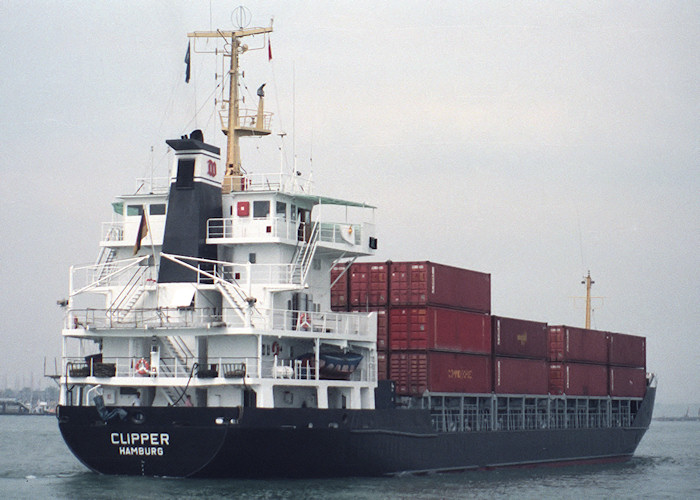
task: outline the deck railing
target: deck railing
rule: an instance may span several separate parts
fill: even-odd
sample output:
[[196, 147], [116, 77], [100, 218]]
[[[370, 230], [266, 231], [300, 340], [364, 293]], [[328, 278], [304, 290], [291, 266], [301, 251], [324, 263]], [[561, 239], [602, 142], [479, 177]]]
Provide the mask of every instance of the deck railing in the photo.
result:
[[[78, 330], [144, 328], [156, 328], [167, 329], [161, 334], [172, 335], [166, 330], [171, 328], [207, 328], [218, 327], [247, 328], [243, 319], [234, 314], [225, 314], [230, 308], [221, 309], [217, 308], [138, 308], [131, 310], [123, 310], [124, 314], [120, 314], [120, 310], [100, 309], [71, 309], [66, 316], [64, 328], [68, 330]], [[362, 338], [368, 340], [376, 339], [376, 313], [354, 313], [312, 312], [258, 308], [254, 317], [252, 330], [274, 331], [281, 335], [285, 333], [307, 337], [316, 334], [323, 336], [337, 336], [341, 338]], [[182, 336], [184, 331], [176, 334]]]
[[[263, 239], [276, 238], [287, 240], [296, 241], [300, 235], [305, 235], [304, 224], [297, 221], [290, 221], [280, 217], [243, 220], [239, 218], [215, 218], [207, 220], [207, 239], [211, 241], [230, 239]], [[374, 234], [374, 224], [367, 223], [320, 222], [319, 242], [357, 246]]]
[[[63, 375], [72, 378], [91, 378], [134, 377], [145, 380], [166, 379], [180, 379], [179, 383], [184, 385], [191, 376], [200, 380], [216, 379], [219, 383], [222, 378], [234, 383], [237, 379], [250, 378], [304, 380], [316, 380], [318, 371], [316, 361], [307, 359], [297, 359], [242, 357], [210, 357], [205, 365], [197, 365], [192, 358], [183, 362], [174, 357], [160, 358], [158, 362], [152, 365], [148, 357], [105, 357], [98, 361], [86, 357], [67, 357], [63, 359]], [[367, 363], [366, 367], [360, 366], [350, 377], [351, 381], [375, 381], [376, 368]]]

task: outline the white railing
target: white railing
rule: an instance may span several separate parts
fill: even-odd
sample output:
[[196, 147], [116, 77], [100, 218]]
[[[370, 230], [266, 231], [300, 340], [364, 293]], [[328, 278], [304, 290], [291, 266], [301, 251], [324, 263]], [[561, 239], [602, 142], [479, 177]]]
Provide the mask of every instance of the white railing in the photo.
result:
[[351, 338], [358, 337], [376, 338], [376, 313], [346, 313], [324, 312], [311, 312], [284, 310], [263, 310], [266, 321], [265, 328], [269, 330], [282, 331], [289, 331], [328, 334]]
[[[293, 264], [216, 264], [216, 276], [230, 283], [240, 286], [249, 284], [264, 284], [275, 285], [288, 283], [293, 271]], [[198, 283], [208, 284], [214, 281], [207, 276], [202, 274], [198, 274]], [[211, 272], [205, 264], [198, 267], [210, 274]]]
[[242, 191], [279, 191], [289, 193], [310, 194], [313, 190], [313, 182], [310, 178], [278, 172], [274, 173], [247, 174], [243, 176], [234, 176], [230, 177], [232, 185], [240, 187]]
[[245, 220], [230, 218], [221, 218], [209, 219], [207, 222], [207, 238], [215, 239], [226, 238], [268, 238], [272, 237], [293, 240], [297, 239], [299, 223], [293, 221], [287, 222], [284, 218], [278, 217], [270, 218]]
[[[123, 317], [108, 309], [71, 309], [66, 316], [64, 328], [70, 330], [92, 329], [157, 328], [207, 328], [223, 326], [238, 328], [246, 327], [245, 321], [235, 314], [226, 314], [227, 308], [222, 309], [227, 322], [223, 324], [221, 310], [213, 308], [194, 308], [190, 309], [166, 308], [143, 309], [135, 308]], [[360, 338], [370, 341], [376, 338], [376, 313], [355, 313], [311, 312], [257, 308], [253, 320], [254, 330], [271, 331], [278, 335], [295, 335], [307, 337], [317, 333], [322, 337], [336, 337], [344, 339]], [[183, 331], [176, 334], [182, 336]]]
[[69, 329], [112, 328], [116, 329], [127, 328], [184, 328], [207, 327], [221, 322], [221, 315], [217, 313], [218, 309], [210, 308], [136, 308], [131, 310], [121, 309], [108, 309], [88, 308], [86, 309], [71, 309], [66, 316], [64, 328]]
[[[82, 266], [72, 266], [70, 272], [70, 296], [88, 291], [101, 286], [126, 286], [143, 265], [147, 263], [148, 255], [134, 258], [88, 265]], [[149, 266], [144, 275], [144, 279], [145, 283], [155, 285], [155, 267]]]
[[[271, 112], [263, 112], [262, 125], [258, 124], [258, 114], [256, 109], [240, 109], [239, 112], [238, 122], [236, 126], [246, 128], [270, 130], [272, 114]], [[222, 130], [227, 131], [228, 129], [228, 108], [218, 110], [221, 122]]]
[[[257, 219], [245, 220], [238, 218], [221, 218], [209, 219], [207, 223], [207, 239], [211, 240], [222, 239], [252, 238], [257, 239], [278, 238], [296, 241], [303, 228], [298, 221], [288, 221], [283, 218], [276, 217], [269, 219]], [[354, 224], [337, 222], [321, 222], [319, 226], [319, 242], [356, 246], [361, 246], [363, 241], [367, 241], [369, 236], [374, 235], [374, 225], [369, 223]]]
[[[226, 379], [231, 381], [246, 378], [305, 380], [316, 381], [317, 367], [315, 360], [283, 359], [261, 359], [254, 357], [209, 357], [206, 366], [198, 366], [193, 369], [191, 363], [183, 363], [176, 358], [161, 358], [156, 365], [150, 365], [149, 356], [141, 357], [106, 357], [99, 362], [83, 357], [63, 357], [63, 375], [73, 378], [97, 377], [95, 378], [134, 377], [145, 380], [164, 379], [187, 379], [193, 377], [200, 380], [213, 379]], [[350, 377], [350, 381], [375, 381], [376, 367], [368, 363], [365, 368], [361, 364]], [[182, 385], [186, 380], [181, 380]]]
[[161, 194], [169, 192], [170, 180], [168, 177], [156, 177], [150, 178], [136, 178], [136, 193], [141, 194]]
[[[86, 361], [86, 358], [72, 357], [64, 358], [64, 375], [71, 377], [96, 377], [100, 378], [123, 377], [132, 377], [149, 378], [156, 377], [167, 378], [190, 377], [192, 363], [182, 362], [176, 358], [160, 358], [158, 366], [150, 366], [150, 357], [144, 356], [143, 358], [125, 357], [105, 357], [102, 362]], [[149, 365], [139, 364], [140, 360], [147, 361]]]
[[[101, 237], [100, 241], [104, 243], [109, 242], [125, 242], [131, 245], [135, 244], [141, 220], [141, 217], [130, 217], [129, 220], [114, 221], [101, 223]], [[149, 230], [142, 240], [140, 244], [144, 247], [152, 245], [162, 245], [165, 224], [165, 220], [163, 216], [149, 216], [148, 221], [148, 226]]]

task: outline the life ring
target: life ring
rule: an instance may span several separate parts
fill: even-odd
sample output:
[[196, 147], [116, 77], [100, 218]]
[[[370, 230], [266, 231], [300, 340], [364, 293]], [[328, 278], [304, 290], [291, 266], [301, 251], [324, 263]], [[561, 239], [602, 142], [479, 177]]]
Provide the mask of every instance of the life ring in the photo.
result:
[[150, 369], [150, 365], [148, 361], [146, 359], [142, 358], [137, 361], [137, 362], [135, 366], [135, 371], [140, 375], [145, 375], [149, 374]]

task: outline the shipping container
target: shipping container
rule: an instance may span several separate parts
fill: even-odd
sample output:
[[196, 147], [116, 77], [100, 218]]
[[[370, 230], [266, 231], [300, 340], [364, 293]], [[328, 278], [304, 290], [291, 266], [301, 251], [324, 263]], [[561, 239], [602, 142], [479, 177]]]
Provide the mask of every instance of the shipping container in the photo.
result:
[[415, 307], [411, 308], [390, 308], [389, 327], [390, 350], [420, 350], [431, 349], [474, 353], [491, 354], [491, 317], [486, 314], [450, 309], [434, 307]]
[[601, 364], [607, 364], [608, 360], [608, 336], [607, 332], [586, 329], [567, 326], [548, 326], [549, 348], [549, 360], [553, 362], [564, 362], [568, 361]]
[[565, 394], [571, 396], [606, 396], [608, 393], [608, 369], [606, 365], [601, 365], [577, 363], [551, 363], [549, 367], [549, 393], [556, 395], [560, 395]]
[[490, 313], [491, 301], [490, 275], [474, 271], [424, 261], [422, 262], [392, 262], [391, 267], [390, 283], [389, 285], [391, 306], [440, 306], [486, 313]]
[[387, 352], [377, 352], [377, 380], [388, 380], [388, 356]]
[[389, 281], [389, 263], [355, 263], [350, 267], [349, 286], [350, 307], [365, 307], [384, 306], [388, 305]]
[[540, 359], [547, 359], [548, 353], [548, 343], [547, 324], [539, 322], [510, 318], [492, 316], [491, 322], [492, 326], [493, 353], [498, 356], [505, 356]]
[[617, 333], [609, 333], [609, 361], [610, 365], [626, 366], [640, 368], [646, 368], [646, 339], [640, 336], [636, 336]]
[[397, 395], [422, 396], [426, 391], [435, 392], [486, 394], [491, 393], [491, 356], [485, 355], [431, 351], [412, 352], [408, 351], [392, 351], [390, 357], [390, 378], [396, 382]]
[[548, 393], [548, 363], [544, 360], [518, 358], [494, 357], [493, 393], [502, 394], [535, 394], [544, 395]]
[[361, 312], [365, 313], [370, 312], [377, 312], [377, 350], [385, 350], [389, 349], [388, 308], [386, 307], [351, 307], [350, 312]]
[[348, 272], [344, 272], [347, 265], [340, 263], [331, 268], [330, 276], [331, 290], [331, 311], [347, 311], [349, 303], [348, 298], [349, 289], [348, 288]]
[[610, 366], [609, 373], [610, 395], [614, 397], [636, 397], [640, 398], [644, 397], [646, 390], [646, 374], [645, 369], [641, 368], [622, 367]]

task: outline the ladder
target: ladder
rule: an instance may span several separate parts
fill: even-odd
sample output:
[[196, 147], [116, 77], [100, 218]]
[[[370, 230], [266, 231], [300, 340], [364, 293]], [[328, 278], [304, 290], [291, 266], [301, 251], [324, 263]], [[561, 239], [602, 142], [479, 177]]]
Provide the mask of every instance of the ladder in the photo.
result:
[[319, 222], [317, 221], [313, 226], [308, 242], [303, 242], [297, 249], [293, 262], [292, 272], [290, 278], [290, 284], [293, 284], [302, 286], [305, 282], [318, 244], [319, 236]]

